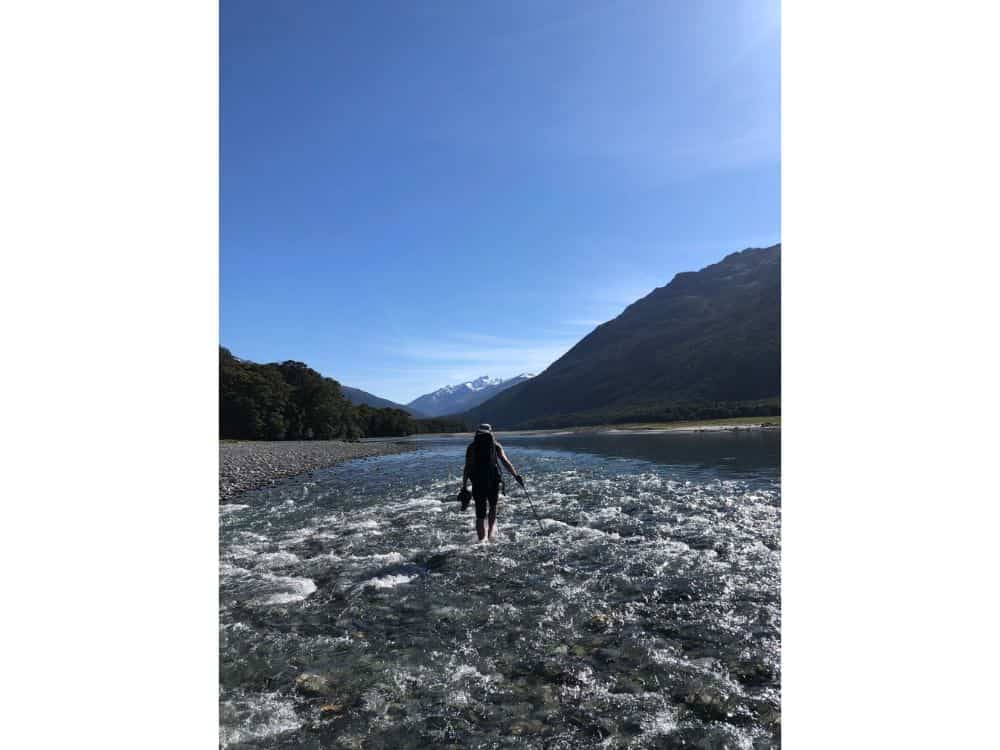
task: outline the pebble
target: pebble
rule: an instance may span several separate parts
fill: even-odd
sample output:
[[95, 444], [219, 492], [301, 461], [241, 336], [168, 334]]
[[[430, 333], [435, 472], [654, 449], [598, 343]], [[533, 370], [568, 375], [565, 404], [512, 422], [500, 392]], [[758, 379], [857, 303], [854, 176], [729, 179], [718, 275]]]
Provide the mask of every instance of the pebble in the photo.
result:
[[219, 444], [219, 496], [221, 501], [227, 501], [244, 492], [268, 485], [277, 480], [309, 472], [313, 470], [331, 466], [346, 460], [393, 454], [416, 450], [416, 446], [407, 443], [379, 442], [311, 441], [248, 441], [230, 442], [226, 441]]

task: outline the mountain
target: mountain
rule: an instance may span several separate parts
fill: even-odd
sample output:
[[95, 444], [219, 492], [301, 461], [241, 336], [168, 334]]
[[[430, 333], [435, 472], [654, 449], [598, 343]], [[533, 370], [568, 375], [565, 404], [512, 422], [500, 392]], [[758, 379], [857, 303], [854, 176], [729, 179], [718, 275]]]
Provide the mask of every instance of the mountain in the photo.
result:
[[472, 408], [513, 386], [520, 384], [534, 377], [532, 374], [523, 373], [512, 378], [505, 380], [484, 375], [472, 381], [443, 387], [431, 393], [423, 395], [409, 403], [405, 408], [415, 409], [428, 416], [437, 416], [460, 413]]
[[679, 273], [667, 284], [627, 307], [618, 317], [599, 326], [538, 376], [503, 392], [464, 414], [467, 425], [483, 420], [505, 427], [537, 427], [624, 421], [777, 413], [780, 390], [780, 244], [765, 248], [752, 248], [726, 256], [723, 260], [696, 272]]
[[384, 408], [399, 409], [407, 412], [416, 417], [423, 417], [427, 415], [410, 407], [401, 405], [392, 401], [378, 397], [365, 391], [359, 389], [341, 385], [340, 388], [345, 398], [354, 405], [359, 405], [364, 404], [376, 408]]

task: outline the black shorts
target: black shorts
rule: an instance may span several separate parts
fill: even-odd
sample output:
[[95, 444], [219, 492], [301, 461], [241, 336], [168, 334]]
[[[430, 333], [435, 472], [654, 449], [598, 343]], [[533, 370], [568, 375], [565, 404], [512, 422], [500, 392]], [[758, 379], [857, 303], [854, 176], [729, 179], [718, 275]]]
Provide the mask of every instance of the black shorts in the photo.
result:
[[488, 489], [482, 492], [477, 492], [473, 486], [473, 492], [476, 509], [476, 515], [477, 519], [485, 519], [487, 515], [487, 500], [489, 503], [489, 510], [495, 515], [499, 498], [500, 491], [500, 487], [498, 484], [495, 488]]

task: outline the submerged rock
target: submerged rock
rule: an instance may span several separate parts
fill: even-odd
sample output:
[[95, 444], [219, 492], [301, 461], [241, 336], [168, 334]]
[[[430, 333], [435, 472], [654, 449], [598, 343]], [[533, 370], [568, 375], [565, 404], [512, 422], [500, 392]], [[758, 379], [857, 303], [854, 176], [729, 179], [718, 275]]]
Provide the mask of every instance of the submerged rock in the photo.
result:
[[721, 721], [731, 717], [733, 712], [730, 697], [721, 691], [710, 686], [701, 686], [689, 688], [683, 697], [683, 701], [698, 717], [708, 721]]
[[763, 662], [744, 661], [738, 664], [732, 671], [734, 675], [739, 681], [748, 686], [759, 687], [770, 685], [778, 682], [778, 676], [775, 669]]
[[[747, 747], [746, 740], [738, 735], [730, 728], [717, 726], [709, 728], [688, 727], [676, 729], [664, 735], [657, 736], [651, 746], [660, 750], [702, 750], [707, 747], [716, 750], [742, 750]], [[752, 747], [769, 748], [777, 748], [779, 744], [774, 744], [766, 740], [761, 743], [752, 745]]]
[[643, 729], [643, 716], [639, 714], [633, 714], [622, 721], [621, 726], [621, 730], [628, 735], [638, 735], [642, 733]]
[[524, 720], [515, 722], [511, 725], [509, 731], [511, 735], [539, 734], [545, 730], [545, 726], [541, 721], [535, 720]]
[[594, 632], [604, 632], [611, 626], [611, 620], [609, 616], [599, 612], [591, 617], [587, 624], [588, 629]]
[[593, 655], [596, 660], [604, 664], [609, 665], [619, 661], [622, 655], [621, 650], [616, 648], [600, 648]]
[[628, 678], [621, 678], [610, 692], [617, 694], [625, 694], [640, 695], [646, 691], [646, 687], [640, 680]]
[[580, 728], [589, 736], [604, 740], [616, 734], [614, 721], [606, 717], [597, 717]]
[[301, 693], [308, 696], [313, 696], [328, 695], [332, 693], [335, 687], [334, 683], [328, 676], [315, 673], [302, 673], [296, 678], [295, 685], [296, 689]]

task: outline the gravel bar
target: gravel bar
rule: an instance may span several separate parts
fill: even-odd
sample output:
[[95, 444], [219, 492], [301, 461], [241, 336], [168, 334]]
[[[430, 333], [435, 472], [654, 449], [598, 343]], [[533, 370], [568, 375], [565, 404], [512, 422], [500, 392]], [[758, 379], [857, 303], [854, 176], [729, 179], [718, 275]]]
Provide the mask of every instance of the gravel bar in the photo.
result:
[[254, 441], [250, 442], [220, 442], [219, 481], [220, 500], [228, 500], [243, 492], [270, 484], [277, 480], [333, 465], [351, 459], [393, 454], [415, 450], [416, 446], [406, 443], [374, 442], [357, 443], [337, 441]]

